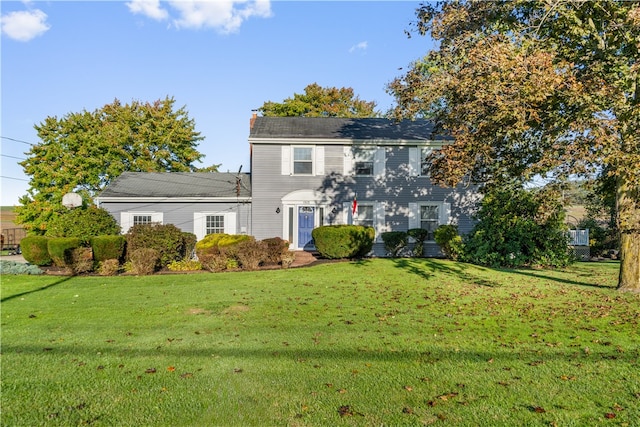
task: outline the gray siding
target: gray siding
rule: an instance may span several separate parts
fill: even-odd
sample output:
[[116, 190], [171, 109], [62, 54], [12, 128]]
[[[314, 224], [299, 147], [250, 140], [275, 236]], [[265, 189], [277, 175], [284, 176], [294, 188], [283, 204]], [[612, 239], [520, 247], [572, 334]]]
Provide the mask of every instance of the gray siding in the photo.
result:
[[201, 202], [103, 202], [99, 205], [108, 211], [117, 220], [120, 226], [121, 213], [126, 212], [162, 212], [163, 216], [163, 224], [172, 224], [184, 231], [194, 233], [194, 212], [218, 212], [222, 213], [231, 212], [237, 212], [237, 231], [239, 235], [243, 232], [251, 235], [251, 207], [250, 203], [223, 203]]
[[[385, 221], [386, 229], [407, 231], [409, 227], [408, 211], [409, 203], [424, 202], [446, 202], [451, 204], [451, 221], [458, 225], [461, 233], [468, 233], [473, 226], [472, 215], [476, 199], [474, 189], [460, 187], [452, 189], [433, 185], [428, 177], [410, 176], [409, 169], [409, 147], [400, 145], [389, 146], [385, 147], [385, 173], [383, 178], [344, 176], [344, 157], [342, 145], [324, 145], [324, 176], [281, 175], [281, 145], [270, 143], [254, 143], [253, 148], [252, 175], [252, 188], [253, 234], [259, 239], [278, 236], [287, 239], [283, 234], [282, 197], [295, 190], [316, 190], [326, 195], [332, 207], [336, 208], [337, 214], [329, 220], [333, 223], [343, 223], [343, 203], [350, 203], [357, 192], [358, 204], [370, 202], [385, 202]], [[429, 256], [436, 256], [440, 253], [436, 244], [428, 244], [425, 253]], [[383, 246], [376, 243], [375, 253], [379, 255], [384, 253]], [[282, 142], [288, 145], [289, 141]]]

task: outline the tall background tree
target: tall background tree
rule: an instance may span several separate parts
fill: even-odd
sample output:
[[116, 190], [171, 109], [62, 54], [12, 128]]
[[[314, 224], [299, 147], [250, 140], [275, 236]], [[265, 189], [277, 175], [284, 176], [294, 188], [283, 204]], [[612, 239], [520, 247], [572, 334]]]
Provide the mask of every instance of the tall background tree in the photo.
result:
[[638, 1], [579, 1], [549, 0], [536, 2], [516, 0], [512, 1], [452, 1], [422, 5], [418, 10], [414, 29], [422, 35], [429, 33], [439, 44], [439, 48], [414, 63], [407, 73], [389, 84], [388, 89], [397, 99], [395, 114], [399, 117], [429, 116], [455, 137], [455, 142], [432, 156], [432, 178], [442, 183], [454, 184], [467, 179], [489, 186], [498, 186], [514, 177], [524, 182], [538, 176], [554, 179], [563, 179], [572, 174], [589, 176], [604, 175], [615, 183], [617, 213], [616, 217], [621, 240], [620, 290], [640, 291], [640, 115], [638, 85], [640, 38], [640, 7]]
[[358, 96], [355, 96], [352, 88], [321, 87], [316, 82], [305, 87], [305, 94], [294, 94], [293, 98], [288, 98], [280, 103], [269, 101], [265, 102], [259, 110], [264, 116], [290, 117], [294, 116], [315, 117], [345, 117], [349, 118], [376, 117], [380, 114], [375, 111], [376, 103], [361, 100]]
[[[26, 174], [31, 177], [28, 193], [20, 199], [20, 205], [16, 208], [17, 218], [31, 234], [44, 234], [51, 217], [67, 209], [61, 205], [63, 195], [74, 191], [81, 195], [85, 204], [91, 204], [91, 199], [115, 178], [125, 171], [157, 172], [162, 171], [196, 171], [194, 163], [204, 157], [195, 147], [203, 139], [195, 129], [195, 124], [184, 107], [174, 109], [175, 99], [168, 97], [151, 103], [134, 101], [130, 104], [123, 104], [117, 100], [92, 112], [70, 113], [61, 118], [49, 117], [35, 127], [41, 142], [30, 149], [25, 160], [21, 163]], [[215, 165], [206, 170], [216, 170]]]

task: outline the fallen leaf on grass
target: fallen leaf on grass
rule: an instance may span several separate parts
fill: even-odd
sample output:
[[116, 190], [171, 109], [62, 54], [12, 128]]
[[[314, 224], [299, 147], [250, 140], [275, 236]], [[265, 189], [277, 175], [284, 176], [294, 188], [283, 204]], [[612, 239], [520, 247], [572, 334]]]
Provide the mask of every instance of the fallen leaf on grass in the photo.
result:
[[406, 385], [408, 386], [404, 386], [404, 388], [405, 390], [410, 392], [413, 391], [413, 387]]
[[536, 413], [546, 413], [546, 410], [543, 408], [539, 406], [532, 406], [531, 405], [530, 410]]
[[612, 419], [616, 417], [616, 414], [614, 413], [607, 413], [603, 416], [608, 419]]
[[167, 366], [167, 371], [172, 372], [174, 372], [176, 368], [173, 366], [169, 366], [168, 368]]
[[339, 407], [338, 412], [341, 417], [348, 416], [353, 416], [354, 414], [350, 406], [346, 405], [343, 405]]
[[145, 373], [148, 374], [155, 374], [157, 372], [156, 368], [149, 368], [145, 370]]
[[408, 414], [414, 414], [414, 410], [412, 408], [408, 407], [404, 407], [402, 410], [403, 413]]
[[186, 372], [186, 373], [181, 374], [180, 377], [183, 378], [189, 378], [193, 377], [193, 373]]

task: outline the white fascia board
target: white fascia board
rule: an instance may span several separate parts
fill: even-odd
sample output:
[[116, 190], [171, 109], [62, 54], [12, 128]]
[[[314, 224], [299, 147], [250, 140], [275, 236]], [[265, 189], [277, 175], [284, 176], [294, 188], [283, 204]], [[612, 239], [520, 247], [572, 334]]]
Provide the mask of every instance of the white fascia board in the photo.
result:
[[183, 203], [190, 203], [201, 202], [205, 203], [238, 202], [251, 202], [251, 197], [176, 197], [98, 197], [96, 200], [96, 204], [107, 202], [154, 202], [158, 203], [162, 202]]
[[280, 145], [356, 145], [363, 146], [367, 145], [378, 146], [425, 146], [437, 148], [450, 144], [452, 142], [445, 140], [410, 140], [368, 139], [347, 139], [325, 138], [249, 138], [249, 144]]

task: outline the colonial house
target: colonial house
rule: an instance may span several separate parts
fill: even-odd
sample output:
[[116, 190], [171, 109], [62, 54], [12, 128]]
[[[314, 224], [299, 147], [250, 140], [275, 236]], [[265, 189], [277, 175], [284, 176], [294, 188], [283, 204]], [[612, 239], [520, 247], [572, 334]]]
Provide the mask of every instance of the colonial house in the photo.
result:
[[425, 256], [436, 256], [441, 253], [433, 240], [433, 232], [439, 224], [457, 224], [461, 233], [469, 232], [473, 226], [472, 213], [478, 196], [473, 188], [445, 188], [433, 185], [428, 175], [427, 154], [450, 142], [448, 138], [434, 134], [432, 123], [425, 120], [395, 122], [387, 119], [361, 118], [258, 117], [254, 115], [250, 123], [251, 174], [206, 173], [127, 173], [115, 180], [97, 198], [98, 204], [113, 214], [125, 232], [131, 225], [144, 222], [172, 223], [184, 230], [195, 233], [199, 239], [210, 232], [248, 233], [259, 239], [279, 237], [289, 241], [292, 250], [310, 250], [314, 249], [311, 233], [315, 227], [333, 224], [360, 224], [374, 227], [376, 234], [374, 255], [385, 255], [381, 234], [386, 231], [406, 231], [412, 228], [429, 229], [429, 237], [425, 250]]

